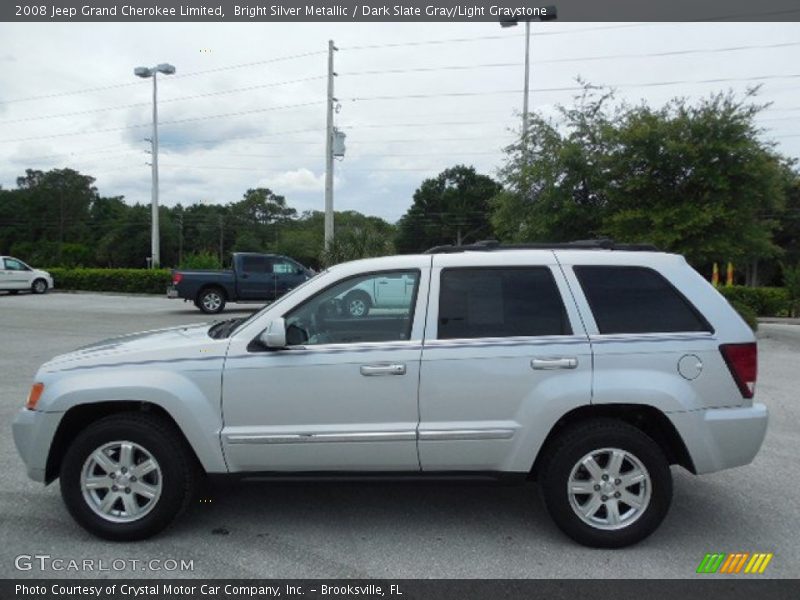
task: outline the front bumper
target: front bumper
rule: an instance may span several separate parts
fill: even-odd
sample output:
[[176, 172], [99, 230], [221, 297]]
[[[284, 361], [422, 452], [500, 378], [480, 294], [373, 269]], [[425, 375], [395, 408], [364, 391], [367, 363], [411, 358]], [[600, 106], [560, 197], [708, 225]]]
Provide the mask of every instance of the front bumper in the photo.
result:
[[46, 466], [51, 445], [63, 413], [50, 413], [30, 410], [22, 408], [17, 414], [12, 424], [13, 438], [18, 451], [26, 467], [28, 476], [35, 481], [46, 482]]
[[762, 444], [766, 433], [768, 418], [768, 412], [765, 404], [757, 403], [750, 407], [710, 409], [667, 414], [682, 438], [692, 459], [697, 474], [708, 473], [748, 464], [754, 459]]

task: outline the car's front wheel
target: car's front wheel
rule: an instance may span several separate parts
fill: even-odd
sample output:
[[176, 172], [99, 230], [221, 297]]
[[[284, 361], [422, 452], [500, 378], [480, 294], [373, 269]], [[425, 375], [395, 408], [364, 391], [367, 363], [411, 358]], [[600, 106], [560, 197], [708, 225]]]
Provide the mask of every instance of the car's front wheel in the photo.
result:
[[60, 470], [60, 484], [62, 496], [69, 511], [79, 524], [98, 537], [117, 541], [127, 541], [148, 538], [168, 526], [194, 495], [198, 479], [198, 468], [194, 458], [181, 436], [170, 423], [159, 417], [142, 413], [125, 413], [104, 418], [92, 424], [78, 435], [65, 454]]
[[38, 278], [33, 282], [31, 287], [31, 291], [36, 294], [42, 294], [46, 293], [48, 289], [48, 285], [45, 279]]
[[569, 427], [548, 446], [540, 474], [540, 483], [546, 506], [557, 525], [572, 539], [587, 546], [613, 548], [637, 543], [652, 533], [666, 516], [672, 498], [672, 479], [668, 461], [659, 445], [642, 431], [624, 422], [608, 419], [597, 419]]

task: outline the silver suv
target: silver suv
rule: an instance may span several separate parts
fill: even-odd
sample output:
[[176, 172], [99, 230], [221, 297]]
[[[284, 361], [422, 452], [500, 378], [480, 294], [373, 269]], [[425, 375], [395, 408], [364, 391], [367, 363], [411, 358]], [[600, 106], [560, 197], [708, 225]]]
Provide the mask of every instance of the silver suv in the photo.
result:
[[[589, 546], [618, 547], [638, 542], [657, 528], [671, 504], [671, 464], [701, 474], [750, 463], [763, 441], [767, 424], [766, 406], [753, 402], [757, 351], [753, 333], [722, 296], [680, 257], [640, 247], [576, 243], [545, 247], [505, 248], [489, 245], [438, 248], [424, 255], [384, 257], [338, 265], [314, 277], [250, 318], [139, 334], [107, 341], [55, 358], [40, 368], [27, 403], [14, 420], [14, 438], [32, 479], [48, 483], [59, 477], [64, 502], [77, 521], [96, 535], [115, 540], [145, 539], [166, 527], [189, 501], [204, 475], [262, 476], [298, 473], [333, 476], [345, 474], [487, 475], [538, 480], [548, 512], [567, 536]], [[355, 291], [380, 290], [381, 281], [402, 281], [402, 301], [372, 304], [356, 316], [346, 300]]]

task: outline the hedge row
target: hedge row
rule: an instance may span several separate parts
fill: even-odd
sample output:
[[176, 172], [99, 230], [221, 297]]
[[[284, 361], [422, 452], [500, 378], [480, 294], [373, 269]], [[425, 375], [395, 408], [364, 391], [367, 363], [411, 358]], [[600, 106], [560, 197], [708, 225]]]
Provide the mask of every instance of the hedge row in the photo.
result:
[[734, 286], [718, 288], [720, 292], [735, 306], [745, 306], [757, 316], [770, 317], [784, 317], [789, 316], [791, 309], [791, 301], [789, 292], [786, 288], [774, 287], [755, 287]]
[[72, 269], [55, 267], [48, 269], [54, 279], [56, 289], [69, 290], [98, 291], [104, 291], [128, 293], [165, 294], [166, 289], [171, 281], [171, 271], [167, 269], [136, 269], [76, 268]]

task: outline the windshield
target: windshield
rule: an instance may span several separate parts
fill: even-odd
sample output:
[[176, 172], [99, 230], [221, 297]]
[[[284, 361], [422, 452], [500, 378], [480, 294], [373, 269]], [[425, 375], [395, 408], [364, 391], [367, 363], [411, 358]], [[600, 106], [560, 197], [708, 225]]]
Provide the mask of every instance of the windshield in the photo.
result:
[[226, 335], [227, 336], [233, 335], [237, 331], [257, 318], [267, 310], [273, 308], [276, 304], [280, 303], [308, 285], [311, 282], [317, 280], [320, 276], [329, 272], [329, 268], [314, 275], [285, 294], [273, 302], [266, 305], [260, 310], [248, 317], [237, 322]]

